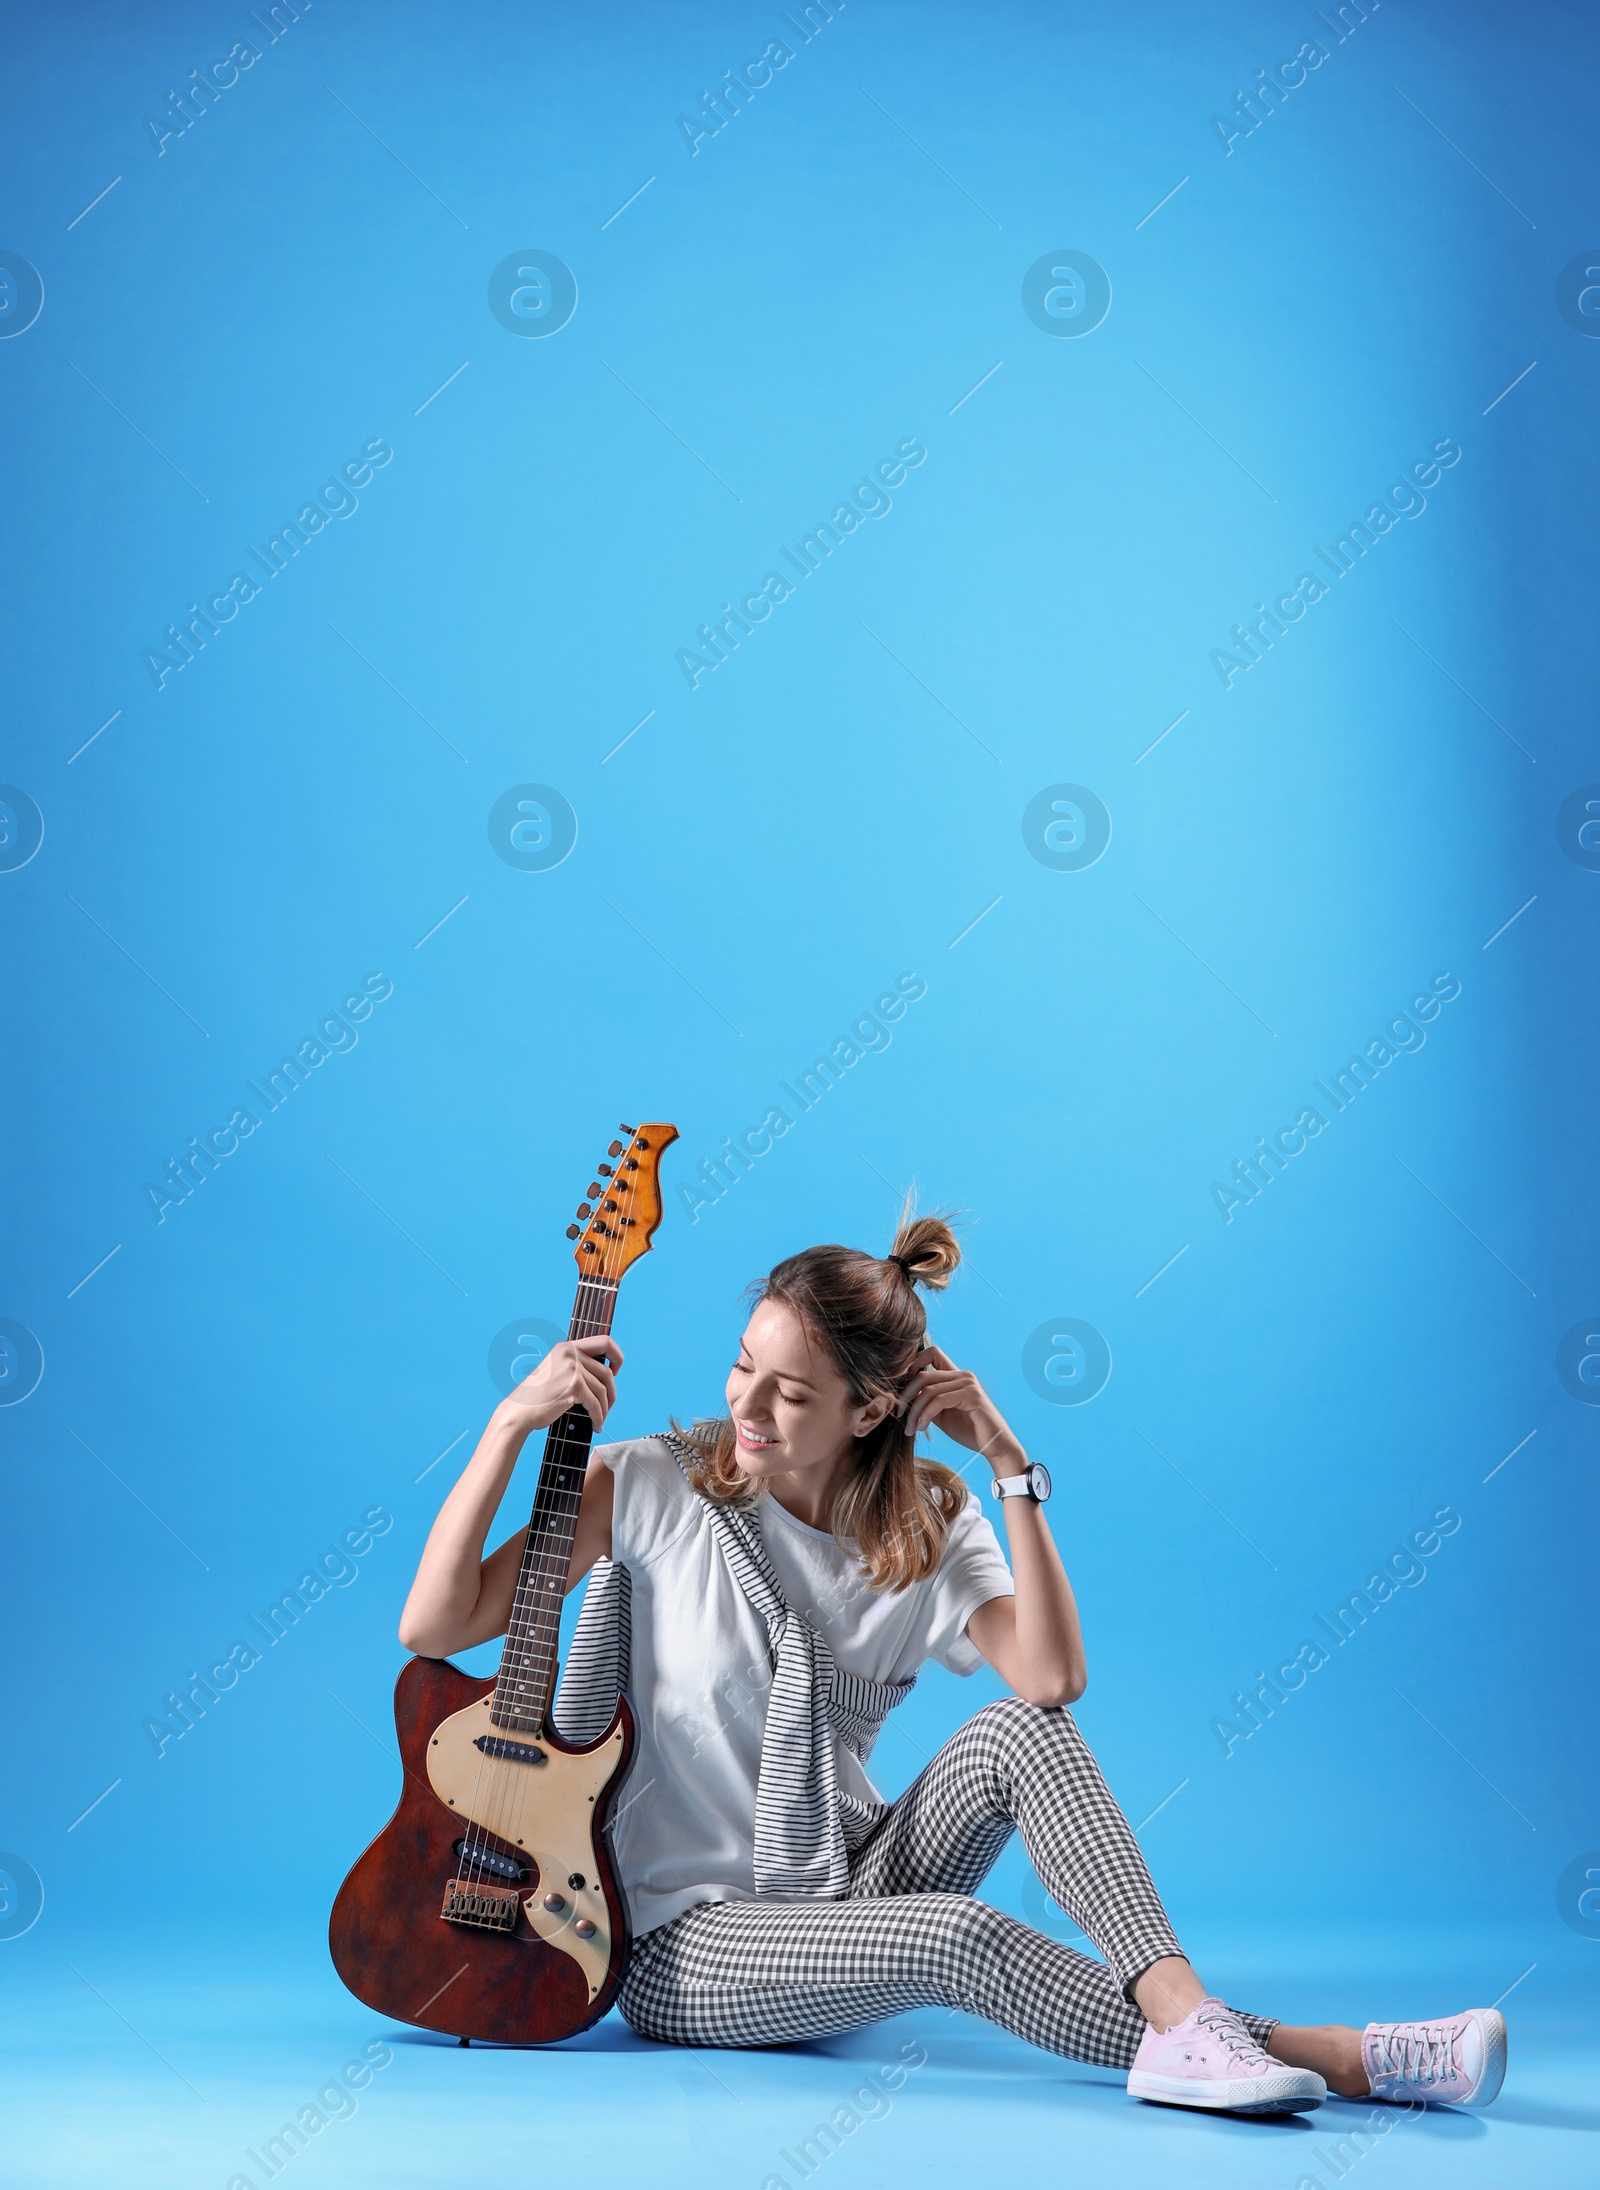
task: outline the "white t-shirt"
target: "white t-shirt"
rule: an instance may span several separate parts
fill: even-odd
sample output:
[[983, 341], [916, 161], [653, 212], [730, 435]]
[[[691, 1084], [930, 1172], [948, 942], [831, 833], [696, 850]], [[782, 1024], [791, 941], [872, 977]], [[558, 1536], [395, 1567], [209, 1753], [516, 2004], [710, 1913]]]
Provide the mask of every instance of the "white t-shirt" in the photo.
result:
[[[613, 1848], [638, 1936], [705, 1902], [752, 1899], [756, 1796], [771, 1675], [764, 1623], [741, 1590], [718, 1547], [705, 1503], [691, 1491], [672, 1453], [660, 1440], [644, 1438], [597, 1449], [615, 1479], [611, 1556], [630, 1572], [632, 1588], [632, 1700], [638, 1736], [633, 1764], [614, 1811]], [[1010, 1570], [976, 1496], [954, 1519], [937, 1572], [897, 1594], [872, 1589], [831, 1534], [810, 1528], [768, 1495], [753, 1510], [788, 1605], [823, 1635], [842, 1670], [880, 1682], [904, 1680], [931, 1657], [958, 1674], [971, 1674], [983, 1660], [964, 1630], [978, 1606], [1014, 1591]], [[839, 1787], [866, 1800], [880, 1799], [853, 1754], [836, 1742]]]

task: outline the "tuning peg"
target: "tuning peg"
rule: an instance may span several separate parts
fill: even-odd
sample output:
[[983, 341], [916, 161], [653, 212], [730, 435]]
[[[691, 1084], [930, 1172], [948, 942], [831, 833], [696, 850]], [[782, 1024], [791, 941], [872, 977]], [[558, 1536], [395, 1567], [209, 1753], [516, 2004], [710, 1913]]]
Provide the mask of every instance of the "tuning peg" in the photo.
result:
[[631, 1134], [637, 1130], [634, 1126], [630, 1125], [625, 1122], [621, 1122], [619, 1126], [619, 1130], [625, 1133]]
[[579, 1219], [588, 1219], [592, 1213], [591, 1203], [585, 1202], [579, 1205], [575, 1213]]
[[610, 1179], [613, 1175], [613, 1167], [607, 1163], [600, 1163], [596, 1168], [599, 1176], [603, 1179]]
[[625, 1144], [615, 1140], [608, 1145], [607, 1155], [614, 1157], [623, 1153]]
[[566, 1229], [566, 1236], [570, 1239], [575, 1239], [580, 1236], [581, 1226], [576, 1223], [569, 1225]]
[[602, 1189], [598, 1181], [594, 1181], [586, 1191], [591, 1198], [596, 1198], [601, 1194]]

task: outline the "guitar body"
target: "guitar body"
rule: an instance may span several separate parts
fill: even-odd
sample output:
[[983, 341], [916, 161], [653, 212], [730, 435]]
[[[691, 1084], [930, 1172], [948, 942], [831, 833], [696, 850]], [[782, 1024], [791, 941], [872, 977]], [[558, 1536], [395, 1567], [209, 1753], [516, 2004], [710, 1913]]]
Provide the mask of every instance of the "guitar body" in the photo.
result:
[[[607, 2012], [621, 1983], [629, 1942], [626, 1911], [602, 1828], [632, 1755], [635, 1729], [625, 1696], [604, 1736], [586, 1749], [570, 1748], [546, 1725], [534, 1736], [507, 1737], [489, 1718], [495, 1681], [468, 1677], [447, 1661], [414, 1657], [397, 1680], [394, 1711], [405, 1780], [396, 1814], [350, 1870], [333, 1907], [329, 1932], [331, 1955], [343, 1983], [366, 2004], [397, 2020], [450, 2035], [514, 2044], [548, 2043], [575, 2035]], [[464, 1839], [480, 1861], [459, 1852]]]

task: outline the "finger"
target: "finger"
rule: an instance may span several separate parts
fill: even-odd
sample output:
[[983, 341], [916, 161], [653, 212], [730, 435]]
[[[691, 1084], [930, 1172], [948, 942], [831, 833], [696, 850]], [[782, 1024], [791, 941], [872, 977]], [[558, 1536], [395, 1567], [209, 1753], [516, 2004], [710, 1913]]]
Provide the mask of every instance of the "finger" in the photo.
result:
[[920, 1405], [930, 1400], [939, 1408], [967, 1400], [975, 1390], [974, 1382], [967, 1372], [931, 1369], [921, 1373], [908, 1396], [912, 1405]]
[[597, 1424], [615, 1403], [616, 1394], [614, 1381], [608, 1371], [601, 1369], [585, 1373], [582, 1378], [581, 1391], [576, 1395], [593, 1415], [597, 1403], [603, 1411], [595, 1417]]
[[908, 1424], [915, 1420], [916, 1428], [912, 1435], [947, 1416], [952, 1424], [968, 1418], [974, 1410], [974, 1383], [966, 1372], [935, 1372], [917, 1397]]
[[906, 1411], [905, 1425], [907, 1434], [915, 1438], [939, 1410], [936, 1403], [930, 1404], [925, 1394], [918, 1394]]
[[607, 1390], [608, 1379], [603, 1384], [598, 1373], [579, 1374], [572, 1396], [572, 1404], [584, 1407], [597, 1427], [602, 1426], [614, 1398], [614, 1390]]
[[937, 1392], [924, 1392], [918, 1399], [912, 1410], [907, 1422], [908, 1432], [914, 1437], [950, 1411], [948, 1404]]
[[922, 1389], [929, 1370], [925, 1368], [909, 1376], [899, 1388], [896, 1399], [895, 1412], [903, 1414], [914, 1404]]
[[928, 1383], [925, 1375], [920, 1375], [906, 1391], [906, 1403], [903, 1408], [906, 1419], [906, 1428], [925, 1415], [928, 1407]]
[[[608, 1368], [589, 1354], [579, 1353], [576, 1342], [562, 1342], [558, 1347], [553, 1347], [534, 1377], [526, 1381], [529, 1388], [537, 1382], [544, 1387], [538, 1396], [556, 1396], [567, 1406], [583, 1404], [587, 1393], [604, 1385], [610, 1386], [614, 1398], [614, 1385]], [[534, 1396], [531, 1387], [527, 1392], [530, 1399]]]
[[970, 1372], [958, 1370], [947, 1363], [943, 1365], [928, 1361], [907, 1378], [900, 1388], [901, 1402], [913, 1399], [924, 1390], [935, 1386], [950, 1387], [953, 1381], [971, 1380]]
[[575, 1351], [597, 1361], [609, 1361], [613, 1371], [622, 1368], [624, 1357], [622, 1350], [613, 1336], [606, 1333], [592, 1335], [569, 1342]]

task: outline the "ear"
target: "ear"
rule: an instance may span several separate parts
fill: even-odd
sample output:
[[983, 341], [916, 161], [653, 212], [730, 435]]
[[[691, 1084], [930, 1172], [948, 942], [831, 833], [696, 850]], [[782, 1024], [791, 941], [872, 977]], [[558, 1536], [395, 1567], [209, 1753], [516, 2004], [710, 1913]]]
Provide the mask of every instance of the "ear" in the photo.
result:
[[878, 1393], [857, 1409], [852, 1420], [852, 1434], [858, 1440], [867, 1436], [894, 1410], [898, 1397], [893, 1391]]

